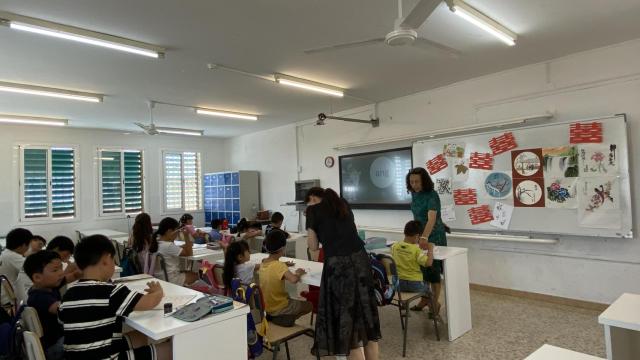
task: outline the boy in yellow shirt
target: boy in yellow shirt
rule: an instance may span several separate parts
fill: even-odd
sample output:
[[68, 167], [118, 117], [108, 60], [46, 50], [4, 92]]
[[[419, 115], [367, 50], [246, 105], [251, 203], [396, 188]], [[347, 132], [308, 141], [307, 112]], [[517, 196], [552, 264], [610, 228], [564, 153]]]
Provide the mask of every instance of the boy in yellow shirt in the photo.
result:
[[421, 311], [429, 302], [428, 296], [430, 293], [429, 285], [424, 282], [421, 266], [426, 267], [431, 266], [433, 259], [433, 244], [428, 243], [428, 252], [425, 254], [418, 245], [418, 242], [423, 230], [422, 224], [418, 221], [410, 221], [405, 225], [404, 232], [405, 237], [404, 241], [393, 244], [391, 248], [391, 254], [395, 262], [399, 278], [399, 291], [403, 292], [420, 293], [424, 294], [419, 304], [410, 309], [416, 311]]
[[281, 262], [280, 259], [284, 254], [286, 243], [287, 234], [280, 230], [274, 230], [268, 234], [265, 240], [265, 247], [269, 254], [267, 258], [263, 260], [258, 272], [259, 281], [265, 303], [265, 309], [267, 313], [267, 319], [277, 325], [281, 326], [290, 327], [295, 324], [295, 320], [312, 311], [312, 304], [307, 301], [303, 301], [289, 298], [285, 288], [284, 279], [294, 284], [299, 282], [301, 276], [305, 274], [304, 269], [296, 269], [294, 273], [290, 272], [288, 268], [291, 264]]

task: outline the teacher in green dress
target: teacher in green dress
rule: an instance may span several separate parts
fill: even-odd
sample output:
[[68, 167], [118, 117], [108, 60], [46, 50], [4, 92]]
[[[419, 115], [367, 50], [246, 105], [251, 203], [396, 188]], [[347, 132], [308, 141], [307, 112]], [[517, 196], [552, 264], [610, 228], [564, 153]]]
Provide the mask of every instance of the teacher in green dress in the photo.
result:
[[[412, 196], [411, 209], [415, 220], [420, 222], [424, 228], [419, 244], [422, 249], [427, 249], [427, 243], [429, 242], [437, 246], [447, 246], [445, 226], [441, 218], [441, 205], [439, 195], [434, 189], [434, 184], [427, 171], [423, 168], [412, 168], [406, 176], [406, 182], [407, 190]], [[427, 268], [423, 268], [423, 272], [424, 280], [430, 284], [435, 300], [435, 309], [431, 309], [433, 316], [438, 316], [440, 308], [439, 298], [441, 291], [442, 260], [434, 260], [432, 266]], [[422, 310], [422, 308], [414, 307], [413, 310]]]

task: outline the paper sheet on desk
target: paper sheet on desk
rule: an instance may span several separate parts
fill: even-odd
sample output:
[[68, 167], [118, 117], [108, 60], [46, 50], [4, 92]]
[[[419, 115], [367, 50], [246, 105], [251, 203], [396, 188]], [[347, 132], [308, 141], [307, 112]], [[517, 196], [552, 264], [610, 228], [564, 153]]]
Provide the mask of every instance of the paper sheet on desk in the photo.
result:
[[[185, 305], [195, 299], [197, 295], [165, 295], [160, 302], [153, 310], [164, 310], [164, 303], [171, 303], [174, 310]], [[145, 294], [146, 284], [125, 284], [129, 289]]]

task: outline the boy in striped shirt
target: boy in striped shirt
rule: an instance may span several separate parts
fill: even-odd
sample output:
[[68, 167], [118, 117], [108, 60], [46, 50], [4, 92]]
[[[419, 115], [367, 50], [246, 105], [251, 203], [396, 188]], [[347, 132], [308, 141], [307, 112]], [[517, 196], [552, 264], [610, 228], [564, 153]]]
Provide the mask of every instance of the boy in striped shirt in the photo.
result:
[[149, 282], [145, 295], [132, 291], [122, 284], [115, 284], [108, 282], [114, 273], [115, 265], [114, 260], [115, 250], [110, 240], [103, 235], [93, 235], [85, 238], [78, 243], [75, 249], [75, 262], [83, 272], [82, 278], [68, 289], [63, 298], [58, 315], [59, 319], [63, 324], [65, 358], [69, 360], [80, 359], [170, 359], [172, 350], [170, 342], [147, 346], [147, 338], [142, 334], [135, 332], [122, 335], [123, 318], [133, 311], [152, 310], [163, 298], [163, 290], [158, 282]]

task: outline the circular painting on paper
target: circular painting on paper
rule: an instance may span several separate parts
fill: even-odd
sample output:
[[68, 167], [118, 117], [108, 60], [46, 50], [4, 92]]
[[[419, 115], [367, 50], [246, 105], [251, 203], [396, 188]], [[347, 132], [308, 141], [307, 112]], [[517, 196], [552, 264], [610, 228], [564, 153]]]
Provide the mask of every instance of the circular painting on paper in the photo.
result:
[[522, 176], [527, 177], [531, 176], [539, 172], [542, 162], [540, 158], [536, 153], [526, 151], [521, 153], [516, 156], [513, 162], [513, 168], [518, 174]]
[[543, 194], [543, 190], [537, 182], [529, 180], [526, 180], [519, 183], [516, 187], [514, 192], [514, 196], [518, 199], [519, 202], [526, 206], [534, 205], [538, 203], [541, 199]]
[[488, 195], [493, 198], [501, 199], [507, 197], [511, 194], [512, 190], [512, 181], [511, 177], [507, 174], [502, 172], [493, 172], [488, 175], [485, 179], [484, 184], [485, 189]]

